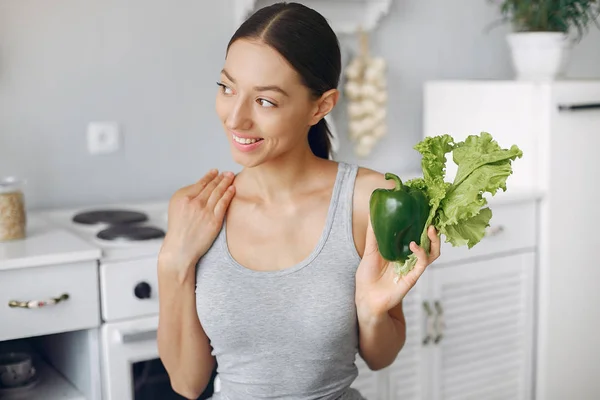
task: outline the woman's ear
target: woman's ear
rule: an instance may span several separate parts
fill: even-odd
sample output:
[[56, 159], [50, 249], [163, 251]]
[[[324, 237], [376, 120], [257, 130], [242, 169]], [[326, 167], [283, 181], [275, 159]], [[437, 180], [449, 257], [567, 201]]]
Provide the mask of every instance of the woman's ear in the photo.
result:
[[331, 89], [325, 92], [316, 102], [316, 106], [312, 115], [310, 123], [311, 126], [316, 124], [328, 114], [329, 114], [336, 104], [339, 99], [339, 91], [336, 89]]

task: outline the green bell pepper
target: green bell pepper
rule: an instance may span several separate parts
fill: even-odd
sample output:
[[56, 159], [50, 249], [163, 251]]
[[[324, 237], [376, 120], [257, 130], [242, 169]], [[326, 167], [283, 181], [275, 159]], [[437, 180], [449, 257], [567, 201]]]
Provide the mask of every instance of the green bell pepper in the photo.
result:
[[391, 173], [385, 173], [385, 180], [393, 179], [396, 184], [394, 189], [388, 189], [380, 188], [373, 191], [370, 198], [370, 212], [371, 222], [380, 253], [385, 260], [403, 264], [412, 252], [408, 246], [414, 240], [418, 245], [430, 212], [429, 198], [424, 191], [418, 188], [408, 187], [403, 184], [399, 177]]

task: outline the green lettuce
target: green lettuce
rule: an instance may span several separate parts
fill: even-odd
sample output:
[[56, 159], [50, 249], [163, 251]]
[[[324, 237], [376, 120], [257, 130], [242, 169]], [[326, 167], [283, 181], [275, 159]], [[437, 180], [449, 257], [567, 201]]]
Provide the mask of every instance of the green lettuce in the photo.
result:
[[[492, 210], [487, 206], [487, 201], [483, 194], [490, 193], [493, 197], [500, 189], [507, 191], [506, 180], [512, 173], [512, 162], [523, 155], [521, 150], [515, 145], [508, 149], [502, 149], [489, 133], [483, 131], [481, 134], [468, 136], [463, 142], [456, 143], [450, 135], [444, 135], [428, 137], [414, 147], [422, 156], [421, 164], [423, 177], [406, 181], [406, 186], [418, 188], [427, 194], [431, 208], [429, 216], [421, 236], [421, 245], [429, 254], [430, 248], [430, 241], [427, 234], [427, 228], [433, 224], [440, 235], [444, 235], [445, 241], [455, 246], [465, 246], [471, 248], [481, 241], [492, 217]], [[456, 177], [452, 183], [446, 181], [445, 173], [448, 153], [452, 153], [454, 163], [458, 166]], [[418, 259], [412, 253], [404, 264], [397, 263], [395, 272], [399, 275], [406, 275], [415, 265]]]

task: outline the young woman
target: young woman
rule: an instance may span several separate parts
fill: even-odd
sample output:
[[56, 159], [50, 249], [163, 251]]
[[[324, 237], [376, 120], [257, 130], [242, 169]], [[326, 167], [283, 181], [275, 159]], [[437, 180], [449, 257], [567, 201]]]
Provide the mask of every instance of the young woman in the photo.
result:
[[318, 399], [345, 400], [364, 399], [359, 392], [349, 387], [358, 374], [354, 359], [359, 354], [373, 371], [391, 365], [406, 340], [402, 300], [429, 264], [439, 256], [440, 242], [434, 227], [428, 228], [432, 244], [429, 254], [412, 242], [411, 249], [420, 259], [414, 271], [395, 284], [393, 266], [381, 259], [369, 220], [369, 197], [374, 188], [394, 186], [378, 172], [341, 162], [331, 161], [328, 128], [324, 119], [337, 103], [341, 65], [338, 41], [324, 17], [301, 4], [279, 3], [259, 10], [242, 25], [231, 39], [218, 85], [216, 108], [235, 161], [244, 167], [240, 174], [209, 172], [196, 183], [178, 190], [170, 200], [168, 232], [159, 256], [160, 319], [158, 337], [159, 353], [175, 391], [190, 399], [197, 398], [207, 385], [216, 364], [222, 388], [213, 398], [232, 400], [274, 399]]

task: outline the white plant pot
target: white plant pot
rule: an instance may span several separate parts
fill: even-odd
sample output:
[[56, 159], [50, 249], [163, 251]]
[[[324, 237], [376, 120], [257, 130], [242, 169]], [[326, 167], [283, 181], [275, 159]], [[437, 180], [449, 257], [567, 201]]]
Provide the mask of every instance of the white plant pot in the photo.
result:
[[553, 80], [563, 77], [570, 57], [570, 53], [573, 43], [566, 34], [553, 32], [520, 32], [508, 34], [507, 39], [511, 52], [512, 60], [517, 80], [525, 80], [544, 81]]

